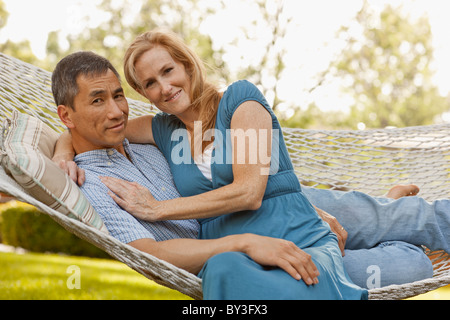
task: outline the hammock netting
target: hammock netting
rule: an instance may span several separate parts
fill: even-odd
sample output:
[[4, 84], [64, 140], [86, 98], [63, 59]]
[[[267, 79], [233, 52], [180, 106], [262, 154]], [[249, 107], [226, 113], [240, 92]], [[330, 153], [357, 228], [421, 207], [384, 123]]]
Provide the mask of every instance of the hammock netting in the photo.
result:
[[[383, 196], [392, 185], [413, 183], [421, 187], [420, 196], [430, 201], [437, 199], [450, 198], [450, 124], [373, 130], [316, 130], [284, 128], [285, 138], [296, 172], [301, 183], [308, 186], [344, 190], [358, 190], [374, 196]], [[112, 237], [54, 210], [32, 197], [0, 167], [0, 191], [11, 195], [19, 200], [33, 205], [51, 217], [69, 231], [104, 250], [113, 257], [157, 283], [179, 291], [195, 299], [202, 299], [201, 280], [192, 274], [116, 240]], [[61, 123], [56, 112], [56, 108], [51, 92], [51, 73], [19, 60], [0, 53], [0, 120], [2, 124], [16, 110], [37, 117], [57, 132], [61, 132], [66, 129]], [[369, 290], [369, 299], [402, 299], [422, 294], [446, 285], [450, 284], [450, 262], [449, 255], [442, 251], [428, 252], [434, 267], [434, 274], [432, 278], [402, 285], [395, 285]], [[130, 118], [151, 113], [149, 104], [129, 99]]]

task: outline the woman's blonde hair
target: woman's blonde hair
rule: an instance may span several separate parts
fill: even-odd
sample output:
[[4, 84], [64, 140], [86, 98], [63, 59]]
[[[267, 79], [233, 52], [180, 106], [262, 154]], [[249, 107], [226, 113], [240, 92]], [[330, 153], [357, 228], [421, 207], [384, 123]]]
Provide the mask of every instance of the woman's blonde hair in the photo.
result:
[[208, 129], [214, 129], [218, 106], [222, 95], [215, 86], [207, 82], [203, 63], [196, 53], [186, 45], [182, 39], [173, 32], [160, 30], [153, 30], [145, 33], [137, 37], [126, 52], [124, 60], [124, 71], [126, 79], [132, 88], [139, 92], [144, 92], [142, 85], [137, 78], [136, 73], [135, 65], [139, 58], [146, 52], [157, 46], [164, 47], [173, 59], [183, 64], [188, 75], [191, 81], [190, 98], [192, 103], [191, 107], [199, 112], [199, 120], [202, 124], [202, 137]]

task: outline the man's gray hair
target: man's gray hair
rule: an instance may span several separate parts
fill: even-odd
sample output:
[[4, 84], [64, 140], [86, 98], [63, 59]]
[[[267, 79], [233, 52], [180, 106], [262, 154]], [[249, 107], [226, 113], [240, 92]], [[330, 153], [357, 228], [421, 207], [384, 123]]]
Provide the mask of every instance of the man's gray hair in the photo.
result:
[[120, 82], [120, 76], [117, 71], [107, 59], [92, 52], [85, 51], [81, 51], [69, 55], [62, 59], [57, 65], [52, 75], [52, 92], [56, 105], [64, 105], [74, 109], [74, 100], [79, 91], [77, 80], [79, 76], [84, 76], [91, 77], [106, 74], [109, 69], [117, 76]]

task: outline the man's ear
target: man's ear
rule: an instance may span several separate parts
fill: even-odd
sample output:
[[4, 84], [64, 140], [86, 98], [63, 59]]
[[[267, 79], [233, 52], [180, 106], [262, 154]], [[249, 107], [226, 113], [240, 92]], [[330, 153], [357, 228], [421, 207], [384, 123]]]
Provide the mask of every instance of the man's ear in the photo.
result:
[[64, 105], [59, 105], [57, 108], [57, 112], [60, 119], [65, 125], [67, 128], [71, 129], [75, 127], [72, 121], [72, 117], [73, 109]]

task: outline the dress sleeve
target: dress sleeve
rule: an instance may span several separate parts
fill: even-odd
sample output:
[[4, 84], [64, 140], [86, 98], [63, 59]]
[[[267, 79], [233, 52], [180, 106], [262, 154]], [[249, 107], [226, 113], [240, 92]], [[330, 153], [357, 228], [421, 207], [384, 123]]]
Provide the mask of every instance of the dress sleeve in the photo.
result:
[[247, 101], [255, 101], [261, 104], [271, 115], [274, 120], [275, 116], [270, 106], [264, 96], [258, 88], [253, 84], [246, 80], [242, 80], [234, 83], [229, 86], [225, 92], [219, 106], [218, 115], [218, 120], [221, 121], [224, 126], [228, 128], [230, 127], [232, 117], [237, 108], [243, 103]]
[[153, 137], [158, 148], [162, 152], [166, 159], [170, 159], [171, 157], [173, 139], [177, 129], [180, 129], [181, 124], [179, 119], [172, 115], [165, 113], [159, 113], [152, 119], [152, 131]]

